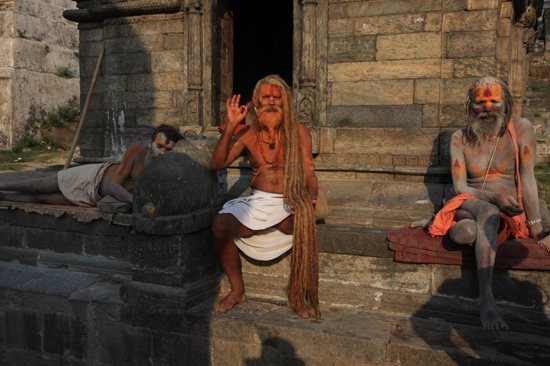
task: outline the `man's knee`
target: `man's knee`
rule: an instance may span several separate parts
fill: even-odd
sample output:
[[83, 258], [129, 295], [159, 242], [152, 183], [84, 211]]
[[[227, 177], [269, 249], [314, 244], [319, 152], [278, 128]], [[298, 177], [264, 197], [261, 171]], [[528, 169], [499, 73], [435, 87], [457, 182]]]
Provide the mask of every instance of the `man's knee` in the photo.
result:
[[477, 233], [477, 226], [475, 221], [471, 219], [463, 219], [451, 227], [449, 234], [451, 239], [454, 243], [461, 244], [466, 244], [470, 245], [474, 243], [476, 239]]
[[224, 237], [231, 234], [231, 224], [229, 218], [225, 215], [221, 214], [217, 214], [214, 218], [213, 220], [212, 227], [212, 232], [215, 238], [219, 238]]

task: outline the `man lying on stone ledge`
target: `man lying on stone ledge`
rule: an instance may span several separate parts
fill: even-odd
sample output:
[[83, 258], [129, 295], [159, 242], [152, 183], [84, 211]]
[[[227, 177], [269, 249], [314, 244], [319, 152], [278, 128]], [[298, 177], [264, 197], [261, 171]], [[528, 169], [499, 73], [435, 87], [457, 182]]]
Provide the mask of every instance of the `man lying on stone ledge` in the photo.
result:
[[538, 201], [538, 193], [534, 173], [536, 154], [536, 143], [532, 124], [524, 118], [511, 118], [514, 103], [508, 88], [502, 81], [492, 77], [484, 77], [476, 82], [469, 90], [464, 109], [467, 127], [457, 131], [451, 136], [450, 149], [453, 185], [457, 195], [447, 202], [432, 222], [421, 221], [413, 223], [410, 227], [425, 228], [433, 236], [449, 235], [453, 242], [458, 244], [475, 245], [479, 291], [480, 316], [484, 330], [508, 330], [507, 326], [497, 310], [492, 290], [492, 277], [497, 247], [510, 236], [517, 238], [533, 237], [541, 241], [547, 234], [543, 230]]
[[60, 171], [55, 175], [39, 179], [2, 182], [0, 186], [0, 199], [19, 202], [63, 205], [96, 206], [101, 198], [110, 195], [122, 202], [132, 203], [132, 193], [135, 182], [145, 166], [157, 157], [173, 148], [178, 140], [183, 138], [175, 128], [162, 124], [151, 133], [149, 146], [133, 145], [126, 151], [120, 164], [108, 162], [100, 164], [88, 164]]
[[292, 262], [288, 295], [288, 306], [293, 308], [297, 314], [304, 318], [321, 316], [318, 306], [318, 257], [317, 238], [314, 209], [318, 186], [314, 170], [311, 136], [307, 127], [299, 123], [290, 88], [282, 78], [271, 74], [258, 82], [253, 93], [253, 102], [257, 120], [233, 136], [237, 126], [247, 115], [248, 107], [239, 105], [240, 95], [234, 96], [227, 101], [228, 122], [214, 150], [210, 167], [215, 170], [225, 169], [245, 150], [253, 169], [253, 177], [251, 181], [252, 195], [227, 202], [215, 218], [212, 226], [215, 247], [231, 286], [231, 292], [214, 306], [215, 311], [224, 312], [246, 299], [237, 247], [251, 258], [267, 261], [276, 258], [293, 247]]

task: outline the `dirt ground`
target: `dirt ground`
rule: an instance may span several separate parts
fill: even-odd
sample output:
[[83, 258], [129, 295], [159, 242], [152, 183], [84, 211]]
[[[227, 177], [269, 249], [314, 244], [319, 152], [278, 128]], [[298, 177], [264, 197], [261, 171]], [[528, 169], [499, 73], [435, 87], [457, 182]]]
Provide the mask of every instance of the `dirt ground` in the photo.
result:
[[62, 169], [68, 156], [68, 152], [58, 155], [53, 158], [39, 162], [32, 162], [26, 163], [25, 167], [21, 170], [15, 171], [10, 170], [4, 171], [0, 171], [0, 181], [16, 180], [23, 179], [33, 179], [42, 178], [51, 175], [56, 174], [58, 170]]

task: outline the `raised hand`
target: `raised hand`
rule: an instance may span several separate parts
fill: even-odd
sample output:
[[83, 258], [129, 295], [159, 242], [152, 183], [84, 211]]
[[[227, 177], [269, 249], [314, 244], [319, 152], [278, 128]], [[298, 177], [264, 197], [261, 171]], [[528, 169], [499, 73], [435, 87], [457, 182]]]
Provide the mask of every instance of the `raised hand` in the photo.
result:
[[233, 95], [233, 97], [227, 100], [226, 105], [227, 109], [228, 123], [230, 125], [236, 125], [240, 123], [246, 116], [248, 112], [248, 109], [246, 105], [239, 105], [241, 97], [240, 93], [239, 95]]

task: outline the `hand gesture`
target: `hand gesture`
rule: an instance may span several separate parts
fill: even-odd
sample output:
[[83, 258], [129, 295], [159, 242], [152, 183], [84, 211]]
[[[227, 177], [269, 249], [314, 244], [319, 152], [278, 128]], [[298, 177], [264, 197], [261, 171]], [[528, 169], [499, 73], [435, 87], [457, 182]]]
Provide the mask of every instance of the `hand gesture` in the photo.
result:
[[246, 116], [248, 112], [248, 109], [246, 105], [239, 106], [241, 95], [233, 95], [233, 97], [227, 100], [226, 104], [227, 110], [228, 124], [234, 126], [240, 123]]
[[511, 196], [498, 193], [495, 193], [492, 198], [492, 203], [496, 205], [500, 210], [503, 213], [511, 217], [519, 215], [523, 213], [523, 209], [520, 208], [520, 204]]

